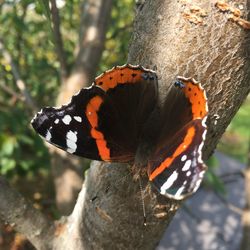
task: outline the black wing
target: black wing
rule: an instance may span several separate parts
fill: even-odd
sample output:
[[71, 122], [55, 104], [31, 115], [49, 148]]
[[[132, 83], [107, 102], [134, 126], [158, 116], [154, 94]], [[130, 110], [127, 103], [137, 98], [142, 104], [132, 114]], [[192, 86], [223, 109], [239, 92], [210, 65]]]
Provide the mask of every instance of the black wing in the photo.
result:
[[70, 153], [87, 158], [106, 161], [129, 162], [134, 160], [135, 154], [143, 128], [150, 114], [154, 109], [156, 105], [158, 96], [157, 76], [153, 71], [145, 69], [139, 66], [125, 65], [126, 66], [116, 67], [96, 78], [94, 84], [89, 88], [82, 89], [77, 95], [73, 96], [70, 103], [59, 108], [44, 108], [34, 117], [31, 123], [35, 130], [50, 143]]

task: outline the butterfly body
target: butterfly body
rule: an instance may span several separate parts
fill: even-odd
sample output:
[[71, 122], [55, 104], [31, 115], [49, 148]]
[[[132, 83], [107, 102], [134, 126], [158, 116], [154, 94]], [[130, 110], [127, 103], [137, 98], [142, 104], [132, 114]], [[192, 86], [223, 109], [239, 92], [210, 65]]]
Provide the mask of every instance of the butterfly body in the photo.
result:
[[207, 102], [205, 92], [201, 86], [192, 79], [180, 77], [170, 88], [163, 104], [159, 102], [157, 73], [142, 67], [129, 65], [118, 66], [97, 77], [91, 87], [82, 89], [79, 93], [72, 97], [70, 103], [59, 108], [44, 108], [34, 117], [31, 123], [35, 130], [49, 142], [70, 153], [91, 159], [112, 162], [123, 162], [146, 168], [150, 180], [162, 194], [175, 199], [182, 199], [196, 191], [200, 184], [205, 170], [201, 157], [201, 150], [204, 142], [206, 130]]

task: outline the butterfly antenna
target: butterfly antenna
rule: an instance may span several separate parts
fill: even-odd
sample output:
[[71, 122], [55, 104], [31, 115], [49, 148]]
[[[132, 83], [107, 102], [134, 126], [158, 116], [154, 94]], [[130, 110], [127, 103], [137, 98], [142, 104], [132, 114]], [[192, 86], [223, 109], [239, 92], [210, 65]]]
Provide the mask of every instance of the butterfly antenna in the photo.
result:
[[146, 218], [145, 201], [144, 203], [143, 189], [142, 186], [141, 176], [139, 176], [139, 183], [140, 189], [141, 199], [141, 203], [143, 212], [143, 216], [144, 220], [143, 225], [145, 226], [147, 225]]

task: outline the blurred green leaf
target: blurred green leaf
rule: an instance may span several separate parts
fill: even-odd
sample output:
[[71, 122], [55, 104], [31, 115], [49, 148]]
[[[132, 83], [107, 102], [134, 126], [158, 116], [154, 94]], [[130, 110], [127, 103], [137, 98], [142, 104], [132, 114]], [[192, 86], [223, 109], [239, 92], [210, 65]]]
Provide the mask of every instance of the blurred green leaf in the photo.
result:
[[43, 14], [45, 15], [49, 22], [50, 24], [51, 22], [51, 15], [50, 11], [49, 0], [38, 0], [39, 3]]
[[206, 162], [206, 164], [209, 168], [210, 170], [211, 168], [215, 169], [219, 167], [219, 162], [216, 156], [212, 155]]
[[249, 141], [250, 133], [250, 121], [249, 117], [250, 113], [250, 94], [241, 107], [236, 115], [231, 122], [223, 136], [218, 145], [218, 150], [231, 156], [238, 159], [239, 160], [244, 163], [247, 163], [248, 141]]
[[204, 185], [208, 187], [213, 189], [213, 190], [219, 194], [223, 195], [224, 197], [227, 193], [227, 192], [224, 184], [220, 177], [217, 175], [216, 174], [212, 168], [208, 168], [208, 169], [205, 175]]
[[9, 137], [2, 143], [1, 148], [1, 155], [11, 155], [13, 152], [16, 145], [16, 143], [15, 138]]
[[5, 175], [10, 171], [15, 169], [16, 164], [15, 160], [7, 158], [1, 158], [0, 161], [0, 174]]

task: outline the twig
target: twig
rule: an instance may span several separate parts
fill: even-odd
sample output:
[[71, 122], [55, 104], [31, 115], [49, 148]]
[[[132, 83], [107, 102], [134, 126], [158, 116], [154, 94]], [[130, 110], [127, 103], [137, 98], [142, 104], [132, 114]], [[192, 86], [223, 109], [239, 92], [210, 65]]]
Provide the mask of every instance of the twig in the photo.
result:
[[242, 170], [238, 170], [238, 171], [231, 172], [219, 175], [219, 179], [220, 177], [225, 183], [227, 179], [231, 179], [229, 178], [235, 176], [244, 177], [244, 172]]
[[13, 90], [4, 84], [5, 83], [0, 82], [0, 88], [8, 94], [15, 98], [20, 100], [23, 101], [24, 101], [24, 99], [21, 95], [17, 93]]
[[30, 109], [34, 111], [37, 109], [36, 106], [29, 93], [27, 90], [25, 83], [21, 78], [16, 65], [15, 64], [9, 52], [7, 51], [1, 38], [0, 39], [0, 53], [1, 51], [4, 58], [11, 67], [12, 73], [14, 77], [16, 84], [21, 93], [24, 97], [26, 103]]
[[23, 234], [24, 234], [37, 249], [49, 249], [54, 235], [53, 233], [55, 229], [53, 225], [39, 210], [35, 209], [31, 203], [29, 202], [10, 186], [4, 178], [0, 176], [0, 215], [3, 220], [11, 225], [14, 229]]
[[66, 59], [65, 52], [63, 47], [63, 43], [62, 36], [60, 30], [60, 18], [57, 6], [56, 5], [56, 1], [54, 0], [50, 0], [51, 4], [51, 12], [53, 27], [53, 32], [56, 49], [57, 56], [60, 63], [61, 73], [61, 77], [63, 81], [67, 78], [68, 74], [67, 60]]
[[123, 25], [125, 26], [118, 28], [120, 29], [117, 29], [113, 32], [109, 38], [109, 39], [113, 39], [117, 38], [118, 35], [127, 31], [128, 30], [132, 32], [132, 25], [128, 24], [130, 25]]
[[214, 192], [214, 193], [225, 206], [232, 211], [240, 215], [242, 215], [243, 211], [242, 209], [236, 206], [229, 202], [223, 197], [220, 194], [216, 192]]

